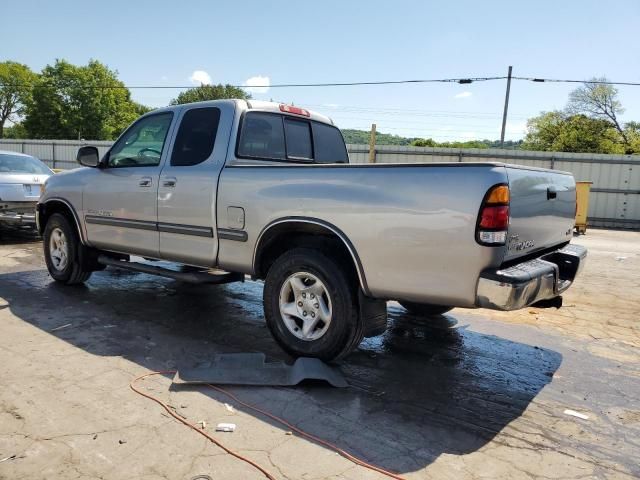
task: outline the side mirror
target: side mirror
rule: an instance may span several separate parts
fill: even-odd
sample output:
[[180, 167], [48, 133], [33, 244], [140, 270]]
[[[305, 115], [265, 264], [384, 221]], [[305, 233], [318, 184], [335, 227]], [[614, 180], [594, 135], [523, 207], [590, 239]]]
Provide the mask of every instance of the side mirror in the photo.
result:
[[99, 157], [99, 153], [97, 148], [93, 146], [84, 146], [79, 148], [77, 154], [76, 159], [78, 163], [84, 166], [91, 167], [98, 167], [100, 162]]

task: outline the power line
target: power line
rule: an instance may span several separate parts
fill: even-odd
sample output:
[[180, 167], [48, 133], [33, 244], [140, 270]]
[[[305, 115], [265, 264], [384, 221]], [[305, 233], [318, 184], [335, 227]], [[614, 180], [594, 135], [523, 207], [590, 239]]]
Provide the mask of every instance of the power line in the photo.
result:
[[[431, 132], [426, 135], [422, 134], [421, 136], [411, 137], [403, 137], [406, 138], [419, 138], [423, 139], [430, 138], [434, 139], [441, 138], [445, 138], [456, 139], [460, 141], [469, 141], [478, 140], [481, 138], [475, 137], [473, 138], [462, 135], [452, 135], [436, 133]], [[356, 130], [368, 133], [371, 127], [362, 127], [360, 128], [350, 128], [346, 129]], [[489, 135], [487, 135], [481, 140], [488, 139]], [[389, 134], [396, 136], [403, 136], [401, 135]], [[388, 131], [388, 128], [383, 129]], [[385, 133], [383, 132], [377, 132], [380, 133]], [[499, 134], [499, 128], [498, 131]]]
[[[482, 82], [507, 79], [507, 76], [493, 76], [491, 77], [453, 78], [435, 79], [420, 79], [376, 81], [340, 82], [308, 83], [289, 83], [265, 85], [227, 85], [236, 88], [248, 89], [255, 88], [283, 88], [361, 86], [382, 85], [438, 83], [447, 83], [470, 84], [476, 82]], [[53, 88], [70, 87], [77, 87], [91, 89], [175, 89], [188, 89], [198, 87], [193, 85], [135, 85], [131, 86], [123, 85], [80, 85], [76, 84], [62, 85], [42, 85], [23, 83], [2, 83], [0, 86], [9, 87]], [[640, 86], [640, 82], [595, 80], [555, 79], [535, 77], [522, 77], [512, 76], [513, 80], [529, 81], [539, 83], [583, 83], [632, 86]]]
[[[441, 118], [451, 118], [474, 119], [491, 121], [493, 119], [498, 119], [502, 116], [497, 114], [491, 115], [459, 112], [453, 110], [447, 113], [404, 113], [393, 113], [373, 110], [365, 112], [361, 112], [346, 110], [330, 110], [325, 107], [323, 111], [331, 113], [331, 116], [355, 115], [363, 118], [380, 117], [387, 118], [394, 121], [394, 117], [400, 117], [403, 119], [408, 117], [429, 119], [433, 120]], [[526, 119], [530, 116], [524, 115], [514, 115], [510, 118]], [[304, 107], [311, 107], [311, 105], [304, 103]]]
[[[311, 83], [295, 83], [281, 84], [259, 85], [224, 85], [229, 87], [246, 89], [257, 88], [284, 88], [307, 87], [328, 87], [351, 86], [381, 85], [400, 84], [441, 83], [450, 83], [469, 84], [475, 82], [487, 81], [504, 79], [506, 77], [476, 77], [472, 78], [456, 78], [434, 79], [423, 79], [401, 80], [379, 81], [341, 82]], [[22, 87], [40, 88], [61, 87], [65, 86], [72, 87], [78, 87], [92, 89], [187, 89], [198, 87], [193, 85], [186, 86], [144, 85], [127, 86], [125, 85], [79, 85], [75, 84], [67, 85], [39, 85], [33, 84], [20, 83], [16, 84], [0, 84], [2, 86], [15, 87], [24, 86]]]
[[401, 115], [408, 114], [426, 114], [430, 116], [434, 114], [448, 114], [452, 113], [496, 116], [501, 117], [503, 113], [497, 112], [478, 112], [462, 111], [440, 110], [408, 109], [397, 107], [375, 107], [359, 106], [336, 104], [313, 104], [305, 102], [305, 105], [311, 107], [320, 107], [333, 110], [341, 110], [356, 113], [384, 113]]
[[[406, 132], [411, 132], [414, 134], [423, 134], [423, 132], [433, 132], [434, 135], [441, 135], [436, 132], [443, 132], [443, 134], [468, 133], [468, 132], [488, 134], [493, 133], [500, 133], [500, 127], [492, 128], [476, 128], [472, 127], [466, 128], [454, 128], [443, 130], [437, 130], [432, 127], [426, 127], [422, 128], [418, 127], [396, 127], [377, 124], [378, 133], [381, 133], [386, 130], [392, 130]], [[368, 131], [370, 130], [370, 126], [365, 126], [363, 127], [341, 127], [341, 129], [352, 129]], [[523, 133], [525, 129], [511, 128], [506, 131], [512, 134], [522, 131]]]
[[[383, 125], [413, 125], [421, 127], [426, 126], [443, 126], [442, 121], [438, 122], [414, 121], [406, 121], [402, 119], [383, 119], [377, 121], [378, 126]], [[489, 120], [483, 123], [469, 123], [465, 122], [453, 124], [457, 127], [469, 128], [474, 127], [487, 127], [487, 125], [495, 125], [499, 130], [499, 120]], [[357, 117], [343, 116], [340, 114], [330, 116], [332, 119], [341, 121], [346, 120], [369, 121], [370, 117]]]
[[635, 86], [640, 86], [640, 82], [617, 81], [599, 80], [583, 80], [561, 79], [554, 79], [531, 77], [519, 77], [513, 76], [512, 79], [515, 80], [520, 80], [536, 82], [543, 83], [578, 83], [593, 84], [612, 85]]

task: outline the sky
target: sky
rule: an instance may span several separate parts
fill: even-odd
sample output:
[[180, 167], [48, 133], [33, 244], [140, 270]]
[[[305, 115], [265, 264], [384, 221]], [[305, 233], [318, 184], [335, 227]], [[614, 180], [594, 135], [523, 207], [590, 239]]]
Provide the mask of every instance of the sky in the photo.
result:
[[[185, 86], [209, 82], [260, 86], [249, 89], [254, 98], [292, 103], [329, 115], [339, 127], [367, 129], [375, 122], [379, 132], [449, 141], [482, 138], [499, 139], [506, 84], [505, 79], [489, 82], [371, 86], [292, 88], [266, 87], [275, 84], [505, 76], [510, 64], [515, 76], [582, 80], [603, 75], [614, 81], [640, 82], [640, 45], [637, 34], [640, 23], [640, 0], [538, 0], [531, 2], [500, 0], [365, 1], [301, 0], [222, 2], [213, 1], [111, 0], [104, 2], [81, 0], [0, 0], [0, 61], [16, 60], [38, 71], [58, 58], [85, 65], [93, 57], [119, 72], [119, 77], [126, 85]], [[512, 81], [506, 139], [520, 139], [525, 134], [526, 120], [542, 112], [563, 108], [575, 84]], [[640, 86], [625, 86], [618, 89], [625, 110], [622, 121], [640, 120]], [[153, 90], [136, 89], [131, 91], [135, 100], [153, 107], [164, 106], [179, 93], [180, 89]]]

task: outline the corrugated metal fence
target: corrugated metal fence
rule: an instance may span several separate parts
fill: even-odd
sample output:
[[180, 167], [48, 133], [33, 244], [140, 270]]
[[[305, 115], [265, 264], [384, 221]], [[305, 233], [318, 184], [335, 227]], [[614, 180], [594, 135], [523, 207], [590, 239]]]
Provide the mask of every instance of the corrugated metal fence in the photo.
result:
[[50, 168], [63, 169], [70, 169], [79, 167], [75, 160], [78, 147], [84, 145], [92, 145], [98, 147], [101, 156], [110, 148], [113, 142], [109, 141], [90, 141], [68, 140], [47, 140], [15, 139], [0, 139], [0, 150], [7, 150], [19, 152], [34, 156], [45, 162]]
[[[538, 167], [556, 169], [572, 172], [577, 181], [593, 181], [590, 198], [589, 215], [589, 224], [595, 226], [621, 228], [640, 230], [640, 157], [627, 155], [581, 154], [557, 152], [540, 152], [493, 149], [457, 149], [391, 146], [382, 145], [376, 147], [376, 163], [417, 163], [495, 161]], [[76, 167], [75, 157], [78, 146], [88, 144], [97, 146], [103, 155], [113, 142], [101, 141], [47, 140], [24, 140], [0, 139], [0, 149], [23, 152], [40, 158], [53, 168], [67, 169]], [[348, 145], [351, 161], [355, 163], [368, 163], [369, 149], [368, 145]]]

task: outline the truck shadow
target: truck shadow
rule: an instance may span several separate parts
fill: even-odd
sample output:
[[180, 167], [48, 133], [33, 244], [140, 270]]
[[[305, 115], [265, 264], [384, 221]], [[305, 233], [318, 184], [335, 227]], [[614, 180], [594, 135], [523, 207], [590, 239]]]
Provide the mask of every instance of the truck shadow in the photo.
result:
[[[366, 340], [340, 367], [352, 387], [338, 390], [317, 382], [292, 388], [246, 387], [229, 388], [238, 396], [380, 467], [400, 473], [418, 471], [443, 454], [461, 455], [478, 450], [523, 412], [551, 378], [561, 364], [562, 356], [557, 352], [480, 333], [456, 323], [456, 314], [435, 318], [425, 323], [392, 305], [390, 309], [390, 327], [384, 335]], [[262, 318], [262, 284], [253, 282], [220, 286], [193, 286], [140, 274], [108, 269], [93, 275], [85, 287], [64, 287], [53, 283], [44, 269], [0, 275], [0, 293], [15, 316], [93, 355], [120, 356], [151, 370], [162, 370], [201, 365], [213, 353], [236, 352], [264, 352], [270, 360], [288, 360], [271, 338]], [[231, 404], [228, 398], [206, 387], [198, 388], [202, 394]], [[251, 411], [245, 411], [263, 421], [269, 421]]]
[[0, 246], [5, 245], [10, 245], [40, 242], [42, 240], [35, 228], [18, 226], [2, 225], [0, 223]]

